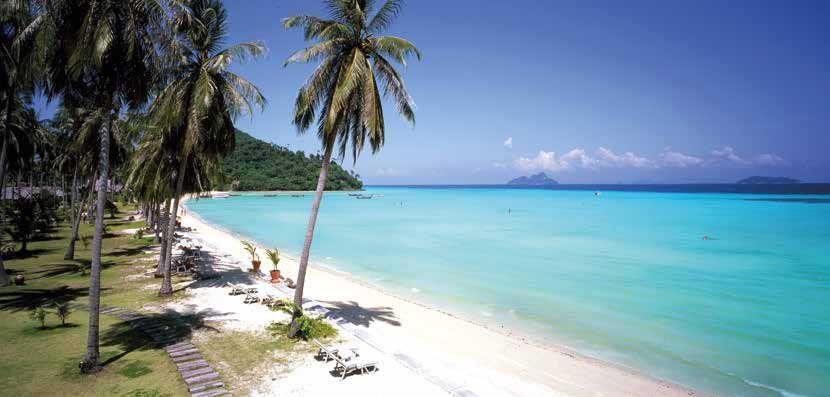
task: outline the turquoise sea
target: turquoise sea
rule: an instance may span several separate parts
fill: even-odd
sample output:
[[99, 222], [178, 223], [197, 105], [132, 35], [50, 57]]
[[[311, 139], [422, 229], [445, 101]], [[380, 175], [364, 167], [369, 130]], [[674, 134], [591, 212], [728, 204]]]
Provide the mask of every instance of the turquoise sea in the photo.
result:
[[[312, 250], [312, 260], [342, 270], [400, 294], [480, 322], [511, 325], [523, 331], [693, 388], [728, 396], [830, 396], [830, 196], [642, 192], [569, 190], [438, 187], [428, 188], [381, 187], [367, 189], [364, 194], [383, 195], [367, 201], [342, 193], [325, 193]], [[188, 209], [208, 221], [298, 257], [313, 195], [265, 197], [254, 193], [226, 199], [204, 199], [187, 202]]]

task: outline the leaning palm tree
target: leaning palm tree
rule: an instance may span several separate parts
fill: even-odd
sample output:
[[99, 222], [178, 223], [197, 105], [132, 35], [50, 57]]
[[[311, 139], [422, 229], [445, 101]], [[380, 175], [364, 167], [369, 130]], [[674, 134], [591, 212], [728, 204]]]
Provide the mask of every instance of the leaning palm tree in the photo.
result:
[[100, 115], [97, 176], [97, 194], [91, 264], [89, 298], [90, 313], [86, 354], [80, 365], [81, 371], [87, 373], [100, 371], [99, 336], [100, 277], [104, 211], [106, 200], [106, 188], [109, 178], [110, 134], [123, 106], [134, 108], [141, 106], [146, 102], [155, 74], [155, 45], [153, 40], [165, 18], [164, 7], [156, 0], [52, 0], [46, 2], [49, 27], [53, 34], [53, 51], [50, 55], [50, 97], [84, 98], [90, 101], [95, 112]]
[[227, 37], [227, 13], [220, 0], [181, 0], [173, 2], [175, 40], [165, 43], [169, 58], [175, 59], [167, 84], [154, 102], [150, 112], [154, 125], [167, 134], [165, 147], [175, 151], [177, 167], [171, 208], [166, 234], [164, 266], [164, 278], [159, 292], [160, 296], [170, 295], [172, 291], [170, 272], [172, 240], [180, 198], [183, 193], [186, 179], [194, 176], [188, 172], [188, 165], [200, 164], [210, 166], [216, 164], [220, 157], [230, 153], [235, 145], [235, 135], [234, 118], [243, 113], [251, 114], [253, 104], [263, 108], [265, 101], [258, 88], [240, 76], [231, 72], [229, 67], [233, 61], [260, 57], [266, 49], [259, 43], [247, 43], [234, 45], [224, 49], [220, 47]]
[[[397, 17], [402, 7], [403, 0], [388, 0], [374, 12], [374, 0], [324, 0], [330, 15], [328, 19], [311, 16], [296, 16], [282, 20], [285, 28], [302, 28], [306, 40], [316, 42], [311, 46], [293, 53], [284, 64], [321, 61], [297, 95], [293, 120], [300, 133], [307, 131], [316, 117], [318, 137], [321, 141], [324, 155], [307, 229], [297, 277], [294, 302], [298, 308], [302, 304], [303, 290], [314, 230], [333, 151], [337, 146], [341, 159], [349, 147], [355, 162], [367, 139], [374, 154], [381, 149], [385, 139], [385, 127], [378, 79], [382, 85], [384, 95], [392, 98], [403, 118], [414, 125], [415, 119], [413, 102], [406, 90], [401, 76], [391, 62], [406, 66], [407, 57], [414, 56], [420, 60], [420, 52], [411, 42], [399, 37], [379, 35]], [[292, 321], [289, 336], [293, 337], [298, 331], [298, 311]]]

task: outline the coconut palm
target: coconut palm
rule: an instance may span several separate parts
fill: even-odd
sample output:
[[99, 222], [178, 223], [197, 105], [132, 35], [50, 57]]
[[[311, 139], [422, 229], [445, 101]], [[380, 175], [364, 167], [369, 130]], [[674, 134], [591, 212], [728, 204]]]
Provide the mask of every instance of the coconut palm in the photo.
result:
[[47, 3], [47, 15], [50, 28], [53, 32], [54, 50], [50, 55], [49, 93], [52, 97], [85, 98], [91, 102], [93, 110], [100, 118], [98, 154], [96, 211], [92, 251], [89, 296], [90, 315], [86, 354], [80, 365], [82, 372], [96, 372], [100, 370], [99, 338], [100, 266], [104, 211], [106, 202], [106, 188], [109, 177], [110, 135], [121, 109], [125, 106], [136, 108], [146, 103], [155, 74], [155, 45], [153, 40], [165, 18], [164, 9], [158, 0], [52, 0]]
[[[30, 0], [4, 0], [0, 5], [0, 142], [0, 197], [5, 198], [5, 185], [7, 166], [10, 159], [9, 146], [14, 144], [11, 134], [15, 117], [14, 113], [20, 109], [21, 102], [25, 102], [40, 79], [42, 70], [42, 54], [39, 50], [43, 39], [40, 28], [43, 21], [39, 7]], [[0, 255], [0, 286], [9, 285], [10, 281], [4, 267], [2, 257]]]
[[[295, 106], [293, 122], [301, 134], [306, 131], [317, 118], [317, 136], [321, 141], [324, 155], [307, 229], [297, 278], [294, 301], [297, 306], [301, 306], [306, 272], [314, 230], [333, 151], [337, 146], [341, 159], [349, 147], [355, 160], [363, 148], [367, 138], [373, 153], [379, 151], [385, 140], [384, 120], [378, 79], [382, 85], [384, 95], [392, 98], [403, 118], [414, 125], [414, 105], [393, 62], [405, 66], [407, 58], [414, 56], [420, 59], [420, 52], [411, 42], [399, 37], [380, 35], [398, 15], [402, 8], [403, 0], [388, 0], [375, 11], [374, 0], [324, 0], [329, 13], [328, 19], [311, 16], [296, 16], [282, 20], [284, 28], [303, 28], [305, 39], [315, 44], [291, 54], [284, 64], [320, 61], [318, 65], [298, 94]], [[299, 313], [295, 313], [289, 335], [293, 337], [297, 331]]]
[[[227, 36], [227, 13], [220, 0], [184, 0], [173, 3], [174, 18], [172, 23], [176, 38], [166, 48], [178, 62], [172, 65], [170, 80], [154, 102], [150, 111], [154, 125], [167, 134], [165, 147], [175, 151], [177, 167], [172, 202], [166, 236], [173, 236], [180, 197], [183, 192], [186, 179], [193, 177], [188, 172], [188, 165], [210, 166], [217, 163], [220, 157], [232, 152], [235, 144], [235, 128], [233, 122], [238, 115], [252, 112], [252, 106], [264, 107], [265, 101], [258, 88], [240, 76], [231, 72], [229, 67], [233, 61], [260, 57], [266, 49], [259, 43], [243, 43], [220, 49]], [[169, 275], [170, 271], [172, 238], [167, 238], [166, 244], [165, 275], [159, 294], [163, 296], [173, 293]]]

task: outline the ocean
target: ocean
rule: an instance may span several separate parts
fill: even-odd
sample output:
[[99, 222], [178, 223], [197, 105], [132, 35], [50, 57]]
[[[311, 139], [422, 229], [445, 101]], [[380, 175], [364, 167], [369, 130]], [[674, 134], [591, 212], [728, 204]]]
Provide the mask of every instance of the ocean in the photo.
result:
[[[553, 343], [562, 344], [600, 358], [641, 369], [646, 373], [708, 392], [730, 396], [826, 396], [830, 386], [830, 185], [743, 186], [739, 185], [629, 185], [559, 186], [548, 188], [512, 188], [501, 186], [370, 187], [361, 193], [375, 195], [373, 199], [357, 199], [344, 192], [325, 193], [312, 248], [312, 261], [343, 271], [401, 295], [482, 323], [504, 324]], [[264, 197], [262, 193], [249, 193], [234, 198], [190, 200], [186, 207], [205, 220], [299, 257], [313, 195]]]

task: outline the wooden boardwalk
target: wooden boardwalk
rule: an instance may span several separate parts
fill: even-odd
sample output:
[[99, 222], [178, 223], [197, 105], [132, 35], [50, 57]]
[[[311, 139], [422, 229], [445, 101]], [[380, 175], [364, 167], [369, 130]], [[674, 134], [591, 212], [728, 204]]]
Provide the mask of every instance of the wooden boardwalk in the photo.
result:
[[168, 354], [186, 385], [191, 396], [196, 397], [230, 396], [230, 394], [225, 388], [220, 376], [202, 356], [198, 349], [188, 341], [176, 336], [176, 328], [163, 324], [154, 318], [134, 311], [113, 307], [101, 306], [101, 313], [114, 316], [128, 323], [134, 328], [143, 332], [162, 348]]

